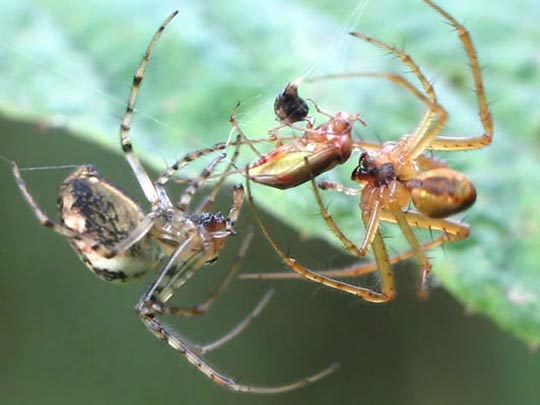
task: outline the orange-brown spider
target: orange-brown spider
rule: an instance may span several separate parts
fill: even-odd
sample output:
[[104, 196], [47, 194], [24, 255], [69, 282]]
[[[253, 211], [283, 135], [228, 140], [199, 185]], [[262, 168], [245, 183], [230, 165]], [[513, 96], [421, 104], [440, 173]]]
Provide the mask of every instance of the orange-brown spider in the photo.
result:
[[[418, 258], [422, 269], [422, 293], [425, 293], [425, 282], [432, 265], [424, 251], [448, 241], [466, 238], [469, 233], [469, 226], [446, 218], [470, 207], [476, 199], [476, 192], [473, 184], [466, 176], [449, 168], [444, 163], [422, 154], [427, 150], [469, 150], [484, 147], [491, 143], [493, 131], [492, 118], [487, 105], [478, 59], [468, 31], [449, 14], [430, 0], [423, 1], [440, 14], [458, 33], [471, 67], [477, 98], [480, 119], [484, 132], [478, 136], [460, 137], [438, 136], [447, 122], [447, 112], [438, 102], [434, 89], [412, 57], [401, 50], [376, 39], [356, 32], [350, 34], [384, 49], [401, 59], [418, 79], [423, 88], [424, 94], [403, 77], [392, 73], [363, 73], [347, 75], [334, 75], [330, 77], [358, 76], [383, 78], [404, 87], [426, 105], [427, 110], [414, 131], [401, 137], [398, 141], [378, 145], [355, 141], [353, 147], [363, 149], [359, 162], [351, 177], [362, 187], [354, 189], [331, 182], [321, 182], [318, 186], [323, 189], [331, 189], [354, 195], [360, 194], [360, 209], [366, 232], [359, 248], [344, 235], [325, 208], [315, 182], [311, 180], [321, 213], [330, 228], [353, 255], [364, 256], [372, 248], [377, 263], [319, 273], [313, 272], [285, 254], [275, 243], [262, 223], [252, 196], [247, 170], [249, 200], [265, 236], [287, 266], [304, 278], [353, 294], [371, 302], [387, 302], [395, 297], [394, 277], [391, 264], [413, 255]], [[397, 223], [411, 247], [410, 251], [389, 258], [379, 228], [380, 221]], [[330, 278], [338, 276], [357, 276], [377, 269], [381, 277], [381, 291], [353, 285]], [[414, 233], [412, 227], [438, 231], [442, 234], [431, 241], [421, 244]], [[291, 278], [283, 274], [247, 275], [259, 278]], [[309, 161], [305, 160], [306, 171], [310, 170]], [[411, 201], [416, 210], [409, 209]]]

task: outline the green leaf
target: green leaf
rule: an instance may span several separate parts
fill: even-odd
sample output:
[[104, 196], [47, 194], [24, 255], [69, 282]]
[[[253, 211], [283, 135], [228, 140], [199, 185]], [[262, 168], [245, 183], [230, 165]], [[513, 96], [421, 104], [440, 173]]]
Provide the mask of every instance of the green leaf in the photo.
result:
[[[136, 153], [156, 169], [187, 152], [227, 139], [230, 131], [228, 117], [237, 100], [243, 102], [237, 118], [249, 136], [260, 139], [275, 125], [272, 114], [273, 99], [288, 81], [303, 75], [314, 76], [325, 73], [393, 70], [399, 72], [405, 71], [398, 61], [348, 35], [346, 31], [357, 30], [404, 47], [434, 81], [442, 104], [451, 112], [445, 135], [480, 134], [470, 72], [457, 35], [420, 1], [378, 2], [341, 1], [338, 5], [327, 0], [296, 2], [235, 0], [220, 8], [207, 1], [183, 1], [179, 17], [169, 25], [153, 56], [139, 98], [132, 137]], [[495, 119], [495, 142], [485, 150], [446, 153], [441, 156], [473, 179], [479, 191], [478, 202], [465, 216], [473, 231], [469, 240], [445, 246], [445, 256], [434, 258], [434, 274], [469, 308], [489, 315], [502, 326], [532, 345], [540, 344], [540, 195], [536, 188], [540, 182], [540, 111], [537, 107], [540, 60], [534, 51], [540, 39], [540, 5], [532, 1], [509, 2], [488, 8], [480, 2], [460, 0], [444, 6], [470, 29], [482, 63], [486, 89]], [[176, 6], [173, 2], [152, 3], [142, 0], [77, 2], [70, 0], [1, 2], [0, 13], [11, 16], [0, 25], [0, 113], [13, 119], [32, 121], [44, 126], [64, 126], [74, 134], [119, 151], [117, 130], [135, 69], [154, 30]], [[359, 112], [370, 126], [358, 130], [355, 136], [370, 140], [393, 140], [414, 128], [423, 110], [419, 102], [393, 85], [372, 79], [308, 82], [301, 87], [302, 95], [312, 98], [325, 110]], [[308, 184], [292, 190], [283, 191], [255, 188], [257, 202], [306, 236], [317, 236], [338, 244], [321, 219]], [[356, 198], [327, 192], [324, 197], [337, 221], [354, 242], [362, 237]], [[354, 155], [349, 163], [323, 176], [350, 185], [348, 178], [356, 159]], [[396, 252], [407, 247], [397, 237], [388, 242]], [[192, 175], [206, 162], [207, 158], [183, 174]]]

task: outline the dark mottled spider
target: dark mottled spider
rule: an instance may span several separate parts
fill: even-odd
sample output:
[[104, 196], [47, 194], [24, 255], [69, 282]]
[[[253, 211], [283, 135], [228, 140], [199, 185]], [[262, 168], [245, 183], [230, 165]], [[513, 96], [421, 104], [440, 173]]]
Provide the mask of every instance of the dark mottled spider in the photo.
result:
[[[160, 314], [190, 316], [202, 314], [213, 304], [232, 278], [246, 252], [251, 236], [246, 237], [227, 275], [211, 295], [195, 307], [183, 308], [171, 306], [168, 301], [179, 288], [185, 285], [194, 274], [207, 264], [215, 261], [220, 250], [224, 248], [226, 238], [234, 234], [233, 226], [238, 217], [244, 198], [244, 191], [241, 185], [233, 187], [231, 208], [228, 216], [208, 212], [223, 182], [219, 182], [199, 207], [190, 213], [188, 209], [194, 194], [204, 184], [225, 155], [216, 157], [186, 189], [176, 204], [171, 201], [164, 187], [176, 172], [191, 161], [226, 147], [222, 144], [190, 153], [166, 170], [153, 182], [133, 151], [129, 135], [136, 100], [151, 53], [166, 26], [178, 13], [174, 12], [163, 23], [154, 35], [134, 76], [126, 112], [119, 128], [122, 150], [151, 207], [147, 214], [126, 194], [106, 180], [92, 166], [81, 166], [65, 179], [60, 187], [58, 203], [60, 224], [52, 222], [37, 204], [27, 188], [16, 162], [11, 163], [18, 187], [40, 223], [67, 238], [74, 250], [91, 271], [106, 281], [123, 282], [140, 276], [150, 269], [158, 270], [158, 276], [136, 305], [136, 312], [149, 330], [159, 339], [166, 342], [200, 371], [216, 383], [230, 390], [257, 393], [277, 393], [292, 390], [323, 378], [335, 369], [335, 364], [314, 375], [286, 385], [271, 387], [261, 387], [240, 384], [220, 373], [202, 359], [202, 355], [222, 345], [238, 335], [261, 310], [271, 297], [269, 292], [245, 319], [219, 340], [204, 346], [190, 344], [179, 334], [161, 321]], [[237, 157], [233, 156], [231, 165]]]

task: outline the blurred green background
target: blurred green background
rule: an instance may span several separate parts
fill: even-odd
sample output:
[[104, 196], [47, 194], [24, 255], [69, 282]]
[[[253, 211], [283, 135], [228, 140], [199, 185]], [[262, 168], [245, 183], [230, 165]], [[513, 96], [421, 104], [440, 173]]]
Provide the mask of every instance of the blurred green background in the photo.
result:
[[[274, 397], [231, 394], [213, 384], [148, 333], [134, 314], [133, 306], [144, 289], [144, 282], [122, 287], [108, 286], [90, 274], [60, 237], [38, 226], [15, 186], [7, 163], [1, 173], [0, 299], [2, 323], [0, 334], [0, 402], [9, 404], [196, 403], [381, 403], [425, 404], [484, 403], [536, 403], [540, 360], [531, 348], [540, 342], [539, 220], [540, 114], [536, 106], [540, 81], [540, 29], [534, 24], [540, 16], [540, 6], [534, 1], [501, 1], [491, 6], [455, 1], [442, 3], [458, 20], [466, 22], [478, 49], [496, 126], [495, 143], [485, 150], [442, 155], [452, 166], [465, 171], [479, 187], [479, 201], [465, 216], [473, 231], [469, 240], [433, 252], [434, 270], [443, 287], [434, 286], [429, 301], [420, 303], [415, 296], [416, 281], [412, 262], [398, 265], [398, 299], [387, 305], [371, 305], [307, 282], [285, 281], [278, 282], [236, 281], [210, 313], [201, 318], [174, 321], [175, 326], [194, 341], [212, 341], [238, 322], [270, 287], [277, 292], [267, 309], [241, 336], [208, 358], [221, 370], [247, 384], [278, 385], [310, 374], [337, 360], [343, 365], [335, 374], [302, 390]], [[236, 0], [219, 7], [210, 2], [91, 2], [35, 0], [0, 4], [5, 19], [0, 27], [0, 109], [0, 153], [24, 167], [89, 163], [140, 200], [144, 201], [117, 146], [117, 130], [133, 72], [153, 31], [170, 11], [178, 7], [182, 14], [168, 28], [154, 55], [141, 94], [133, 135], [134, 148], [157, 170], [184, 152], [225, 139], [228, 133], [228, 113], [237, 100], [243, 101], [239, 120], [250, 136], [263, 136], [272, 125], [272, 100], [288, 80], [303, 75], [357, 71], [403, 70], [395, 60], [345, 34], [356, 29], [401, 46], [411, 53], [433, 81], [451, 115], [447, 134], [474, 134], [480, 131], [466, 62], [455, 34], [420, 1], [379, 2], [269, 1], [262, 4]], [[370, 140], [392, 139], [412, 129], [424, 109], [402, 90], [374, 80], [308, 83], [301, 90], [328, 110], [359, 111], [370, 125], [354, 135]], [[282, 193], [256, 188], [256, 199], [282, 221], [268, 217], [279, 244], [315, 270], [352, 263], [324, 226], [308, 186]], [[237, 249], [241, 238], [235, 238], [217, 262], [181, 291], [178, 303], [196, 303], [220, 278]], [[56, 189], [66, 170], [24, 172], [33, 194], [52, 216], [55, 211]], [[355, 241], [361, 237], [356, 198], [325, 194], [332, 212]], [[275, 271], [284, 268], [258, 233], [241, 271]], [[354, 158], [349, 165], [326, 176], [346, 183]], [[242, 235], [253, 220], [247, 208], [237, 228]], [[393, 251], [401, 250], [404, 244], [397, 235], [387, 241]], [[228, 195], [224, 193], [219, 206], [228, 208]]]

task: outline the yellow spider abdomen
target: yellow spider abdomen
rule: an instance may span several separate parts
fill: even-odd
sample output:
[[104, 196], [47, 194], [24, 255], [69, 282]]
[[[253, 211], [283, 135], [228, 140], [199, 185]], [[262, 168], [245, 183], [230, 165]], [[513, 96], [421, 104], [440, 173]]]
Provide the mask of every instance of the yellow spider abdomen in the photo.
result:
[[470, 207], [476, 201], [476, 190], [473, 184], [467, 177], [460, 173], [447, 168], [440, 168], [427, 171], [420, 174], [407, 182], [407, 188], [409, 189], [413, 203], [418, 211], [431, 218], [443, 218], [460, 212]]

